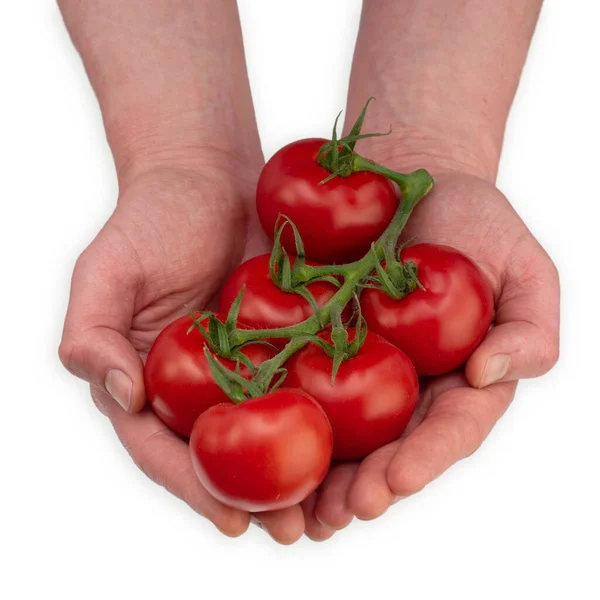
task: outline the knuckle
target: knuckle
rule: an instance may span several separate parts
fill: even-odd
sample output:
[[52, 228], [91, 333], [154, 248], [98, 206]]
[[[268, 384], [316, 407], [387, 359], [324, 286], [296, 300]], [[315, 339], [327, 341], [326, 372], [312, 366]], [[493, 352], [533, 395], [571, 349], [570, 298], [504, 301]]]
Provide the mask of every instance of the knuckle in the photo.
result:
[[548, 372], [555, 366], [559, 359], [560, 355], [560, 349], [558, 340], [553, 339], [544, 341], [543, 351], [541, 356], [540, 367], [542, 374]]
[[64, 336], [58, 348], [58, 355], [61, 362], [65, 369], [75, 376], [80, 376], [76, 366], [78, 353], [76, 341], [69, 337]]

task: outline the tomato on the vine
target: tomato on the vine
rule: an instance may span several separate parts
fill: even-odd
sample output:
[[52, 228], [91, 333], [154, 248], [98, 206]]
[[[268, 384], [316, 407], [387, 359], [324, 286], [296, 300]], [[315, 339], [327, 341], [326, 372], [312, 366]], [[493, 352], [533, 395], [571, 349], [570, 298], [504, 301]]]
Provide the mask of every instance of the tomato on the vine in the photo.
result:
[[[144, 370], [145, 386], [150, 405], [161, 420], [173, 430], [186, 437], [190, 436], [194, 422], [200, 414], [213, 405], [230, 401], [224, 392], [215, 382], [204, 353], [205, 339], [196, 327], [190, 329], [194, 321], [188, 316], [183, 316], [167, 326], [156, 339], [148, 355]], [[249, 344], [241, 350], [256, 367], [274, 355], [273, 349], [261, 344]], [[235, 361], [218, 358], [221, 363], [233, 372], [237, 366]], [[241, 363], [240, 374], [244, 377], [250, 377], [249, 369]], [[221, 322], [225, 322], [224, 317], [216, 315]], [[206, 319], [200, 323], [206, 327]]]
[[[298, 324], [312, 316], [314, 312], [308, 300], [297, 293], [283, 291], [272, 280], [269, 269], [269, 255], [265, 254], [253, 258], [240, 265], [227, 281], [222, 291], [219, 307], [220, 312], [227, 313], [243, 286], [244, 292], [238, 319], [253, 329], [280, 328]], [[338, 290], [332, 283], [321, 281], [307, 285], [308, 291], [312, 294], [318, 307], [323, 306]], [[344, 316], [350, 316], [347, 311]], [[272, 338], [271, 342], [278, 343]]]
[[332, 453], [332, 436], [331, 427], [322, 408], [302, 390], [280, 389], [272, 393], [244, 401], [239, 404], [220, 404], [209, 409], [201, 415], [195, 423], [190, 441], [191, 456], [196, 473], [204, 487], [215, 497], [227, 505], [252, 512], [282, 509], [299, 503], [315, 490], [327, 473]]
[[[379, 335], [369, 331], [363, 345], [355, 356], [341, 363], [333, 386], [331, 382], [333, 361], [318, 345], [309, 344], [285, 363], [288, 374], [283, 385], [304, 390], [322, 406], [332, 426], [334, 441], [333, 458], [340, 460], [354, 460], [363, 458], [375, 450], [399, 437], [406, 427], [414, 411], [418, 398], [418, 379], [415, 369], [406, 355]], [[355, 328], [348, 328], [349, 340], [355, 339]], [[319, 335], [326, 341], [331, 341], [330, 333], [323, 333]]]
[[402, 249], [400, 256], [401, 262], [411, 261], [417, 265], [417, 276], [424, 289], [416, 289], [398, 301], [377, 289], [365, 289], [361, 296], [362, 312], [370, 330], [380, 334], [408, 355], [419, 375], [439, 375], [456, 369], [462, 365], [484, 338], [491, 324], [494, 310], [494, 301], [491, 286], [479, 268], [467, 257], [455, 249], [445, 246], [429, 244], [419, 244]]
[[[389, 224], [398, 206], [398, 197], [392, 183], [381, 175], [365, 171], [353, 173], [346, 177], [335, 177], [321, 184], [331, 173], [318, 163], [319, 149], [329, 140], [321, 139], [304, 139], [290, 144], [279, 150], [267, 163], [261, 173], [257, 187], [256, 204], [259, 218], [265, 233], [273, 239], [275, 224], [280, 213], [290, 218], [296, 226], [303, 240], [307, 257], [323, 263], [346, 263], [361, 258]], [[288, 228], [282, 235], [283, 247], [293, 255], [296, 250], [292, 231]]]

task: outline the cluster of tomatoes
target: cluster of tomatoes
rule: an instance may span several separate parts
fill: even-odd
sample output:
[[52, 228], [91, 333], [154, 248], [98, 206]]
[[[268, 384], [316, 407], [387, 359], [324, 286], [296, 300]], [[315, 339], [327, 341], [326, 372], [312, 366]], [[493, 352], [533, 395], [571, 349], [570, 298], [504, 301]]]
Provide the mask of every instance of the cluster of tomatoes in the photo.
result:
[[[386, 231], [403, 205], [395, 185], [385, 176], [364, 169], [331, 177], [322, 157], [328, 140], [312, 139], [292, 143], [275, 154], [263, 169], [257, 188], [257, 210], [263, 229], [275, 241], [274, 255], [257, 256], [242, 264], [225, 283], [217, 314], [196, 313], [173, 322], [157, 337], [145, 365], [146, 390], [153, 410], [172, 429], [188, 439], [196, 473], [209, 492], [228, 505], [251, 511], [280, 509], [301, 502], [323, 481], [332, 460], [358, 460], [399, 437], [407, 427], [418, 401], [420, 376], [438, 375], [459, 368], [483, 339], [491, 324], [494, 302], [489, 284], [473, 261], [452, 248], [422, 243], [383, 253], [378, 260], [376, 243]], [[294, 282], [300, 263], [319, 276]], [[339, 143], [351, 161], [353, 146], [333, 138], [336, 161]], [[281, 228], [281, 214], [295, 225]], [[357, 277], [367, 265], [367, 277]], [[276, 334], [281, 327], [288, 337]]]

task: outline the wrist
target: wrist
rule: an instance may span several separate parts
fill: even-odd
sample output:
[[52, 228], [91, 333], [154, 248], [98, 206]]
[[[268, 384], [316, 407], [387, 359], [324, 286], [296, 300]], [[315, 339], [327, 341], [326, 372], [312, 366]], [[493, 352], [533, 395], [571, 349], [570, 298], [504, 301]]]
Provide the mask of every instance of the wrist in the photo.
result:
[[453, 124], [447, 125], [434, 119], [428, 120], [421, 114], [419, 119], [409, 123], [407, 119], [389, 121], [385, 127], [369, 125], [369, 130], [384, 131], [391, 126], [393, 131], [390, 136], [368, 139], [361, 142], [360, 153], [372, 160], [394, 170], [407, 173], [420, 169], [425, 169], [431, 173], [433, 177], [446, 172], [457, 172], [472, 175], [493, 183], [496, 178], [500, 154], [500, 149], [494, 142], [493, 135], [479, 127], [477, 136], [468, 136], [465, 129]]
[[251, 106], [247, 112], [247, 123], [240, 119], [241, 111], [219, 105], [206, 98], [191, 99], [185, 104], [181, 100], [172, 102], [167, 98], [158, 103], [129, 101], [127, 93], [122, 90], [115, 90], [116, 101], [104, 100], [102, 109], [107, 138], [115, 161], [119, 182], [123, 184], [144, 172], [160, 168], [174, 168], [208, 172], [213, 171], [229, 173], [238, 177], [241, 183], [254, 179], [263, 162], [262, 152]]

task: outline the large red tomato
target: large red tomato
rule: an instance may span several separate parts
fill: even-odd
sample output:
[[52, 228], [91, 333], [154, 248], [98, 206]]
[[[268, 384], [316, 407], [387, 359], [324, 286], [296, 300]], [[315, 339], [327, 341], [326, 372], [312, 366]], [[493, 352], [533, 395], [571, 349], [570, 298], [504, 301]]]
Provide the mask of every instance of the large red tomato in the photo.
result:
[[327, 473], [332, 453], [332, 436], [331, 427], [323, 410], [313, 399], [300, 390], [282, 389], [264, 396], [244, 401], [240, 405], [221, 404], [211, 408], [202, 414], [195, 423], [190, 442], [191, 455], [195, 470], [202, 484], [215, 497], [227, 505], [253, 512], [286, 508], [300, 502], [316, 489]]
[[[273, 283], [269, 269], [269, 254], [264, 254], [251, 259], [242, 264], [230, 277], [224, 287], [220, 298], [219, 311], [226, 314], [241, 289], [245, 286], [239, 317], [240, 321], [252, 329], [279, 328], [298, 324], [310, 317], [314, 312], [309, 302], [303, 297], [296, 293], [285, 292]], [[307, 286], [320, 308], [338, 291], [335, 286], [327, 282], [317, 282]], [[351, 313], [349, 308], [343, 316], [348, 317]]]
[[[190, 436], [194, 422], [200, 414], [213, 405], [230, 401], [214, 380], [204, 353], [205, 340], [200, 332], [195, 328], [188, 333], [189, 328], [193, 323], [189, 315], [178, 319], [164, 329], [155, 340], [147, 359], [144, 370], [145, 386], [149, 401], [155, 413], [173, 430], [186, 437]], [[242, 351], [257, 367], [275, 353], [264, 345], [254, 344], [243, 347]], [[235, 370], [236, 363], [219, 357], [220, 362], [231, 370]], [[245, 377], [250, 376], [247, 367], [242, 365], [240, 374]], [[218, 319], [224, 322], [223, 316]], [[206, 319], [202, 324], [207, 325]]]
[[[368, 172], [356, 172], [347, 177], [336, 177], [325, 183], [320, 183], [331, 174], [317, 162], [320, 147], [328, 141], [324, 139], [306, 139], [289, 144], [277, 152], [267, 163], [262, 171], [258, 182], [256, 202], [259, 219], [265, 232], [273, 239], [276, 220], [280, 213], [290, 218], [297, 227], [304, 243], [307, 257], [323, 263], [347, 263], [362, 257], [382, 233], [390, 222], [398, 206], [398, 199], [393, 184], [385, 177]], [[287, 251], [295, 254], [295, 245], [292, 231], [288, 226], [281, 237]]]
[[418, 266], [418, 278], [425, 289], [418, 289], [399, 300], [395, 300], [379, 290], [367, 289], [361, 295], [362, 312], [371, 331], [377, 332], [406, 353], [414, 365], [419, 375], [437, 375], [449, 372], [461, 366], [485, 337], [493, 318], [494, 304], [491, 286], [479, 268], [463, 254], [450, 247], [428, 244], [418, 244], [404, 249], [401, 253], [401, 262], [412, 261]]
[[[361, 459], [382, 446], [398, 438], [408, 423], [414, 411], [418, 398], [418, 379], [415, 369], [406, 355], [377, 334], [368, 332], [363, 346], [355, 356], [340, 365], [333, 387], [331, 383], [332, 361], [317, 345], [309, 344], [286, 363], [288, 374], [283, 385], [302, 389], [314, 398], [324, 409], [332, 426], [334, 441], [333, 458], [346, 460]], [[355, 332], [351, 327], [348, 336], [353, 340]], [[325, 339], [330, 341], [330, 334], [320, 334]]]

